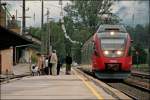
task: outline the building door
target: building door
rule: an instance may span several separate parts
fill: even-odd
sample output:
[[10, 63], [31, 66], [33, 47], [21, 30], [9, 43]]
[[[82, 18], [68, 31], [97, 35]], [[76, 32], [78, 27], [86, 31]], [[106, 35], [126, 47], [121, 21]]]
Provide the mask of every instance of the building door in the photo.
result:
[[2, 62], [1, 59], [2, 61], [1, 56], [1, 52], [0, 54], [0, 75], [1, 73], [2, 65], [1, 62]]
[[13, 65], [16, 65], [16, 47], [13, 47]]

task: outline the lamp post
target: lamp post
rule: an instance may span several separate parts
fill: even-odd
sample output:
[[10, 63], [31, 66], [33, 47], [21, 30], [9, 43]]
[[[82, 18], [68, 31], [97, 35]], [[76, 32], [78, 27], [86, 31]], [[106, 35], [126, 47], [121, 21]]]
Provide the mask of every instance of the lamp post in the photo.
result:
[[46, 12], [47, 18], [47, 29], [48, 33], [47, 31], [48, 35], [48, 43], [46, 40], [47, 46], [47, 54], [51, 52], [52, 52], [51, 38], [50, 24], [51, 19], [54, 19], [49, 17], [50, 16], [50, 12], [48, 7], [47, 10], [47, 14]]
[[42, 0], [42, 8], [41, 12], [42, 10], [41, 15], [41, 28], [43, 28], [43, 24], [44, 18], [43, 20], [44, 16], [43, 18], [44, 14], [44, 0]]
[[25, 31], [25, 27], [26, 23], [25, 16], [25, 0], [23, 0], [23, 4], [22, 13], [23, 11], [22, 16], [22, 32], [24, 35]]

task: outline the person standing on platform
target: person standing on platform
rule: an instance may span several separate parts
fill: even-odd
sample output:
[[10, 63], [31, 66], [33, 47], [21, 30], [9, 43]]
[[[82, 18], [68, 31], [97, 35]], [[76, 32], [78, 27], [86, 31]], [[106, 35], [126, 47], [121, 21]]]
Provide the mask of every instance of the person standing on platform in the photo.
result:
[[48, 59], [48, 75], [52, 75], [52, 63], [50, 63], [52, 53], [50, 51]]
[[32, 75], [33, 76], [38, 75], [38, 68], [34, 63], [31, 67]]
[[56, 72], [58, 59], [56, 54], [56, 50], [53, 50], [51, 57], [50, 62], [52, 65], [52, 75], [57, 75], [57, 70]]
[[66, 59], [66, 75], [70, 75], [71, 74], [71, 70], [72, 58], [69, 54], [67, 54]]
[[46, 57], [45, 62], [45, 72], [47, 76], [48, 74], [48, 65], [49, 61], [48, 63], [48, 57]]
[[45, 73], [45, 57], [46, 59], [45, 55], [41, 55], [42, 63], [42, 67], [41, 72], [43, 76]]
[[58, 56], [57, 69], [57, 75], [59, 75], [60, 71], [60, 69], [62, 65], [60, 58], [60, 56]]
[[42, 62], [43, 64], [42, 58], [40, 53], [37, 54], [38, 58], [37, 64], [39, 75], [43, 74], [42, 73]]

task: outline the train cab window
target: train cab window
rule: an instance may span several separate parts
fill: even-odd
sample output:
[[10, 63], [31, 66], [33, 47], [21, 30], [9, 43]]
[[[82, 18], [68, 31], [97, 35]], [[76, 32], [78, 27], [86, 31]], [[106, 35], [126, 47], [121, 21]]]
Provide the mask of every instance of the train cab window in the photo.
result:
[[124, 26], [122, 25], [100, 25], [99, 30], [98, 28], [97, 33], [99, 33], [109, 31], [114, 31], [126, 33], [127, 32]]
[[125, 46], [125, 39], [118, 39], [120, 38], [116, 39], [110, 39], [104, 38], [106, 39], [101, 39], [101, 46], [103, 50], [124, 50]]

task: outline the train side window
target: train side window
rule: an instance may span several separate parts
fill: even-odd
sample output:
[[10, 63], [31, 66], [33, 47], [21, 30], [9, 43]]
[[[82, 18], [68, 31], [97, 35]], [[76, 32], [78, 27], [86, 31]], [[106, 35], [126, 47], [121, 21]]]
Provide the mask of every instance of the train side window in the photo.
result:
[[93, 46], [91, 41], [90, 44], [90, 54], [92, 54]]
[[94, 42], [92, 40], [92, 49], [94, 49]]
[[94, 54], [95, 56], [99, 56], [99, 55], [96, 49], [96, 44], [94, 42], [93, 51], [94, 49]]
[[93, 49], [95, 50], [96, 49], [96, 45], [93, 41]]
[[130, 45], [128, 52], [128, 56], [131, 56], [132, 54], [132, 47]]

